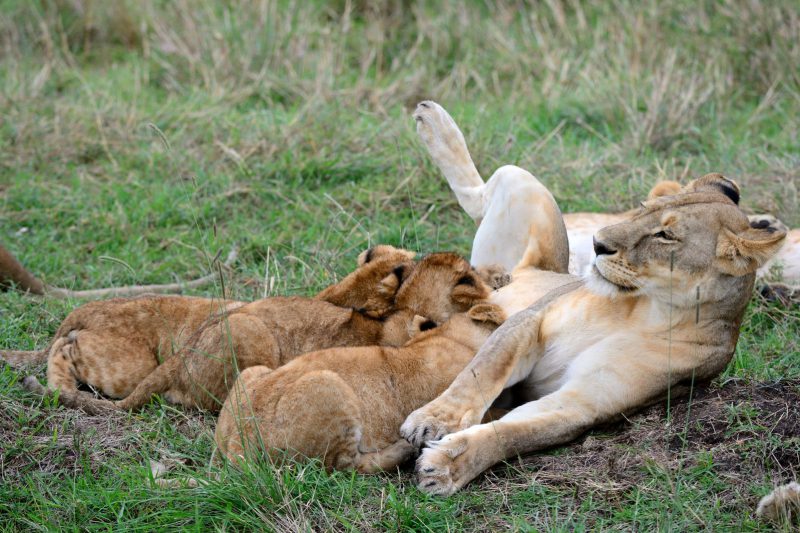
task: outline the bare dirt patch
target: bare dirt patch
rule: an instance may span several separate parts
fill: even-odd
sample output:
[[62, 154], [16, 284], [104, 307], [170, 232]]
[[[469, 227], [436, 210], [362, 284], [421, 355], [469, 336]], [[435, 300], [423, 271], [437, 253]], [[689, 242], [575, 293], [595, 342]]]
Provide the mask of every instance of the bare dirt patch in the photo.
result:
[[724, 479], [725, 486], [717, 496], [731, 504], [756, 484], [777, 485], [797, 478], [800, 473], [800, 380], [760, 383], [730, 380], [722, 384], [715, 384], [695, 389], [692, 397], [672, 401], [670, 408], [664, 403], [653, 406], [623, 422], [595, 430], [572, 444], [548, 453], [524, 457], [510, 465], [511, 473], [496, 469], [480, 483], [487, 488], [492, 485], [537, 483], [558, 488], [570, 488], [579, 499], [581, 492], [621, 493], [651, 478], [655, 470], [667, 473], [709, 471]]

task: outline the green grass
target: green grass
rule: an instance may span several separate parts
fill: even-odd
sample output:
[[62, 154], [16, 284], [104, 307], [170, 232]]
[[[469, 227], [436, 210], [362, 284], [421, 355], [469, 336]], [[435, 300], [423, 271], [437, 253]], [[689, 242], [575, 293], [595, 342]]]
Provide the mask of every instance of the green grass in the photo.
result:
[[[146, 1], [90, 2], [0, 0], [0, 241], [50, 284], [78, 289], [138, 283], [163, 283], [205, 274], [216, 251], [239, 246], [239, 259], [225, 286], [235, 298], [250, 299], [262, 296], [268, 257], [272, 294], [310, 294], [348, 272], [368, 243], [385, 242], [422, 251], [451, 250], [467, 255], [474, 229], [415, 137], [410, 112], [418, 100], [431, 97], [446, 106], [463, 128], [478, 167], [486, 178], [500, 164], [515, 163], [532, 171], [551, 188], [563, 210], [621, 210], [635, 205], [657, 179], [683, 179], [718, 170], [741, 184], [745, 209], [772, 212], [792, 226], [800, 225], [798, 127], [800, 105], [800, 11], [794, 2], [680, 1], [407, 3], [397, 0], [318, 3]], [[760, 530], [752, 512], [759, 496], [800, 469], [798, 441], [761, 431], [764, 444], [742, 452], [741, 460], [767, 465], [754, 476], [730, 478], [710, 446], [692, 451], [686, 461], [655, 460], [632, 468], [636, 483], [612, 483], [591, 473], [547, 483], [538, 461], [576, 457], [580, 446], [561, 449], [511, 467], [500, 467], [451, 499], [430, 499], [415, 489], [409, 473], [367, 477], [326, 473], [316, 465], [256, 465], [249, 471], [208, 472], [213, 418], [156, 404], [139, 414], [100, 419], [68, 411], [22, 392], [19, 374], [3, 366], [0, 379], [0, 529], [185, 529], [598, 530]], [[747, 313], [735, 359], [720, 379], [756, 382], [800, 377], [800, 312], [754, 301]], [[25, 349], [43, 345], [76, 302], [34, 299], [13, 292], [0, 295], [0, 346]], [[163, 489], [150, 484], [149, 459], [172, 463], [175, 474], [208, 477], [210, 484], [194, 489]], [[745, 405], [728, 415], [744, 423], [750, 408]], [[776, 449], [785, 451], [782, 461], [770, 461]], [[219, 294], [219, 284], [197, 293]]]

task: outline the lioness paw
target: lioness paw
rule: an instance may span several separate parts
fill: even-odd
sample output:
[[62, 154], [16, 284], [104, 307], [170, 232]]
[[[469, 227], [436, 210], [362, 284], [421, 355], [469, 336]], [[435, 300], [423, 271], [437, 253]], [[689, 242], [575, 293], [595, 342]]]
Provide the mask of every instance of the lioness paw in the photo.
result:
[[464, 470], [461, 458], [467, 447], [466, 437], [454, 435], [449, 435], [440, 441], [431, 443], [430, 447], [424, 449], [417, 461], [415, 470], [417, 477], [417, 486], [421, 491], [434, 495], [449, 496], [461, 488], [469, 479], [464, 478]]
[[463, 135], [452, 118], [442, 106], [432, 101], [424, 101], [419, 103], [412, 116], [416, 120], [417, 132], [420, 137], [434, 156], [441, 158], [449, 164], [465, 164], [471, 162]]

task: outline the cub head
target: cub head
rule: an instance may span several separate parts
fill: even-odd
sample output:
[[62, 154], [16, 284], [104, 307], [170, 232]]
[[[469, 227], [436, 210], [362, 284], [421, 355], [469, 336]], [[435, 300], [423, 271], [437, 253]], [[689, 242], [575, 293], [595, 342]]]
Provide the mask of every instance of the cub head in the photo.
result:
[[317, 295], [317, 298], [339, 306], [356, 309], [373, 318], [381, 318], [393, 309], [395, 296], [400, 286], [411, 274], [416, 266], [413, 260], [416, 253], [388, 245], [378, 245], [364, 251], [359, 255], [357, 268], [338, 283], [327, 288]]
[[787, 233], [774, 227], [752, 227], [747, 217], [738, 207], [739, 189], [735, 183], [719, 174], [710, 174], [688, 184], [677, 194], [659, 197], [643, 202], [641, 210], [630, 220], [602, 229], [594, 236], [594, 247], [597, 255], [589, 280], [589, 287], [608, 296], [644, 295], [679, 306], [688, 307], [700, 302], [749, 299], [756, 270], [774, 255], [782, 244]]
[[408, 309], [439, 324], [449, 319], [451, 315], [468, 311], [473, 305], [489, 297], [491, 290], [466, 260], [454, 253], [434, 253], [427, 256], [417, 263], [416, 268], [398, 290], [395, 302], [398, 309]]

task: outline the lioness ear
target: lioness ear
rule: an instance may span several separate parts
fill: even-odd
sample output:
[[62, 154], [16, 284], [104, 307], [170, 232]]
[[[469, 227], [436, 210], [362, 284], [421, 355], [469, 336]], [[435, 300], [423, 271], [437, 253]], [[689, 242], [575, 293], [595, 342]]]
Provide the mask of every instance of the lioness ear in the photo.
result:
[[473, 305], [467, 313], [467, 316], [474, 321], [483, 322], [487, 322], [500, 326], [506, 318], [505, 312], [498, 306], [494, 304], [484, 303]]
[[687, 192], [705, 192], [720, 193], [727, 197], [734, 203], [738, 205], [740, 198], [740, 189], [736, 182], [718, 173], [709, 173], [687, 184], [682, 191]]
[[721, 272], [734, 276], [740, 276], [754, 272], [763, 265], [779, 251], [786, 237], [786, 232], [768, 228], [749, 228], [737, 234], [724, 227], [718, 238], [716, 251], [718, 268]]

